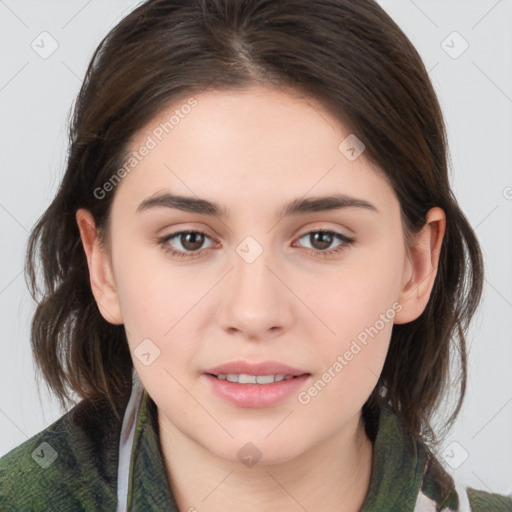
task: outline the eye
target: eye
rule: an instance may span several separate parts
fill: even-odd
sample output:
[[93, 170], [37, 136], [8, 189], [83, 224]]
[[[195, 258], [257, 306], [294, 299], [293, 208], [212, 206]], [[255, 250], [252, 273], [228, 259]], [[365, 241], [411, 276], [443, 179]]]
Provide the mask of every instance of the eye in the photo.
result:
[[[336, 253], [343, 251], [352, 245], [355, 240], [335, 231], [327, 230], [317, 230], [315, 231], [311, 231], [301, 236], [298, 240], [306, 238], [312, 246], [311, 248], [315, 254], [323, 257], [327, 257]], [[336, 240], [340, 243], [333, 248], [328, 249]]]
[[[203, 252], [207, 248], [201, 248], [206, 239], [212, 240], [206, 233], [196, 230], [186, 230], [177, 232], [158, 239], [158, 242], [165, 252], [173, 255], [179, 258], [192, 258]], [[175, 243], [182, 246], [177, 248], [173, 247], [170, 242], [176, 239]]]
[[[158, 243], [166, 253], [181, 259], [198, 257], [204, 251], [211, 247], [202, 247], [206, 240], [212, 241], [211, 237], [204, 232], [197, 230], [185, 230], [170, 234], [158, 239]], [[353, 244], [354, 240], [340, 233], [330, 230], [316, 230], [303, 234], [298, 240], [307, 239], [310, 243], [313, 254], [323, 257], [328, 257], [344, 250]], [[328, 249], [336, 241], [340, 242], [334, 248]], [[177, 244], [182, 247], [176, 247]], [[171, 243], [173, 240], [175, 245]]]

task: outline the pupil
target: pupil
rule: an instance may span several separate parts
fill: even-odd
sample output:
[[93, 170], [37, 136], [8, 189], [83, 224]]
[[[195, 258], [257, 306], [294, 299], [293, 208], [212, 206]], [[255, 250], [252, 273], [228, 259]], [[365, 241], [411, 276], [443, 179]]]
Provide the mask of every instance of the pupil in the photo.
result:
[[[315, 246], [320, 249], [325, 249], [329, 247], [331, 245], [332, 241], [332, 235], [328, 233], [322, 232], [317, 232], [319, 233], [314, 233], [310, 235], [312, 237], [311, 240], [312, 245]], [[314, 238], [314, 243], [313, 241]]]
[[182, 235], [182, 245], [188, 250], [195, 250], [200, 248], [203, 242], [204, 236], [200, 233], [187, 233]]

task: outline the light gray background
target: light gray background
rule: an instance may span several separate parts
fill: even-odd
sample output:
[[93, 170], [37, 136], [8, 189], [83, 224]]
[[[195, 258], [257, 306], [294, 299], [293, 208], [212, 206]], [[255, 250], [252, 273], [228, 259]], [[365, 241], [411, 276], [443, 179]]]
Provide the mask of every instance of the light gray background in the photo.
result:
[[[477, 488], [503, 493], [512, 493], [512, 276], [512, 30], [512, 0], [495, 0], [380, 0], [381, 4], [405, 32], [421, 54], [438, 94], [447, 124], [452, 160], [453, 186], [457, 197], [482, 243], [486, 265], [486, 277], [483, 303], [470, 331], [470, 382], [465, 406], [455, 427], [444, 442], [439, 454], [454, 476]], [[63, 413], [44, 390], [38, 395], [29, 343], [29, 325], [34, 306], [28, 294], [22, 273], [25, 246], [30, 229], [49, 204], [62, 177], [67, 147], [67, 118], [92, 53], [103, 36], [139, 2], [115, 0], [0, 0], [0, 295], [0, 456], [47, 426]], [[46, 30], [58, 44], [56, 51], [45, 60], [31, 48], [32, 42], [42, 52], [51, 49], [49, 36], [39, 35]], [[470, 47], [458, 57], [465, 40]]]

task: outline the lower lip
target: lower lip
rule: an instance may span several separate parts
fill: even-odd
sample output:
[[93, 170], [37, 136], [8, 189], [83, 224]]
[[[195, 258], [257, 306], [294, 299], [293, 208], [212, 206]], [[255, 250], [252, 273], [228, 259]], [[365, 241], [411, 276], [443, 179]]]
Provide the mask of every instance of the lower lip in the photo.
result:
[[301, 388], [311, 375], [307, 374], [301, 375], [292, 379], [284, 380], [270, 384], [240, 384], [237, 382], [230, 382], [227, 380], [219, 379], [208, 374], [204, 375], [215, 393], [229, 402], [240, 407], [250, 407], [254, 409], [259, 409], [276, 405], [294, 393], [298, 393]]

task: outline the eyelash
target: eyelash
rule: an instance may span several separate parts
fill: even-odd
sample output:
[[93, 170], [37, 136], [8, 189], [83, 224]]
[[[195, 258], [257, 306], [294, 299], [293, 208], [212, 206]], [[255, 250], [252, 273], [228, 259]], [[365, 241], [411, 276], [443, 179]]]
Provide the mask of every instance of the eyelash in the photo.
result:
[[[207, 238], [211, 239], [211, 237], [206, 233], [200, 230], [183, 230], [165, 236], [157, 240], [159, 244], [166, 254], [170, 254], [179, 259], [186, 259], [198, 257], [203, 252], [208, 249], [202, 249], [198, 251], [188, 252], [179, 251], [174, 249], [168, 245], [168, 242], [173, 239], [182, 235], [193, 233], [202, 235]], [[303, 234], [298, 238], [299, 240], [308, 235], [319, 233], [332, 235], [342, 243], [333, 249], [323, 251], [319, 251], [314, 249], [310, 249], [315, 256], [325, 258], [333, 256], [345, 250], [354, 243], [354, 239], [332, 230], [326, 230], [320, 229], [310, 231]]]

